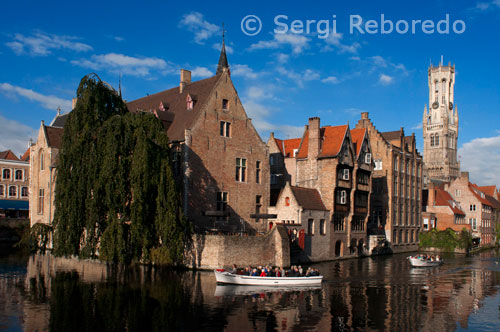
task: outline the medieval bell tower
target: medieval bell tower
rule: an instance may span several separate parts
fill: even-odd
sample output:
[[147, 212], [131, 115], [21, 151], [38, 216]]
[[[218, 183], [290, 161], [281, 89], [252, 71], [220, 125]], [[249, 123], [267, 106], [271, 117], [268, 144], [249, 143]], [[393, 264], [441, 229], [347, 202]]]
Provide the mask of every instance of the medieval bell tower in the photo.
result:
[[460, 170], [460, 165], [457, 159], [458, 117], [458, 111], [454, 101], [455, 67], [450, 64], [444, 66], [441, 59], [441, 63], [436, 67], [431, 64], [428, 70], [429, 102], [429, 108], [425, 105], [423, 117], [424, 161], [427, 171], [428, 179], [438, 180], [448, 182], [458, 177]]

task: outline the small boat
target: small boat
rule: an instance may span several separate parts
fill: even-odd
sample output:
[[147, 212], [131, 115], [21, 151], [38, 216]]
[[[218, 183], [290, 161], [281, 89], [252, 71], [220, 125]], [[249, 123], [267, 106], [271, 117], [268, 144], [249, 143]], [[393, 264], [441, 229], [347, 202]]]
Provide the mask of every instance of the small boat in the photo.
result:
[[321, 285], [299, 286], [266, 286], [244, 285], [233, 285], [227, 284], [219, 285], [219, 283], [216, 287], [214, 296], [218, 297], [233, 296], [239, 296], [259, 294], [266, 293], [278, 293], [297, 292], [310, 291], [321, 290]]
[[214, 270], [215, 275], [217, 283], [240, 285], [269, 286], [305, 286], [320, 285], [324, 276], [315, 276], [293, 277], [268, 277], [252, 276], [233, 274], [227, 271], [218, 270]]
[[434, 260], [434, 261], [426, 259], [410, 256], [406, 258], [409, 260], [409, 261], [412, 267], [434, 267], [439, 266], [443, 264], [443, 260]]

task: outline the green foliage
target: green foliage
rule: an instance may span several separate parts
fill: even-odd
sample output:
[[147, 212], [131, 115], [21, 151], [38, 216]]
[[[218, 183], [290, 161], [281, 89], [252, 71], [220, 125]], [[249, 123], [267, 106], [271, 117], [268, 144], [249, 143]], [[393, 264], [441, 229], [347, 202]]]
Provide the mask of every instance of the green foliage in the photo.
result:
[[78, 100], [76, 107], [69, 115], [65, 125], [62, 148], [60, 152], [56, 186], [54, 226], [55, 224], [54, 247], [55, 255], [76, 255], [82, 257], [99, 257], [103, 260], [126, 263], [136, 261], [149, 262], [151, 249], [166, 246], [170, 255], [170, 262], [176, 264], [181, 261], [185, 243], [190, 237], [190, 228], [181, 212], [179, 196], [172, 176], [168, 140], [161, 122], [152, 114], [129, 112], [121, 98], [96, 76], [87, 76], [82, 79], [77, 92]]
[[470, 234], [465, 228], [458, 234], [450, 228], [443, 231], [438, 231], [437, 229], [433, 229], [430, 231], [421, 233], [420, 238], [420, 246], [426, 248], [433, 247], [443, 249], [448, 251], [452, 251], [457, 248], [464, 249], [469, 249], [472, 245], [472, 239]]

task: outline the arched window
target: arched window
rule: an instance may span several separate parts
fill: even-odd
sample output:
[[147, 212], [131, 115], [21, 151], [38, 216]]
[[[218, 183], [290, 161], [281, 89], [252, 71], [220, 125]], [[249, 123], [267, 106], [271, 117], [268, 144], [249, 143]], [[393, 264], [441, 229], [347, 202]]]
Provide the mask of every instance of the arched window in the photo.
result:
[[10, 169], [4, 169], [2, 173], [2, 178], [5, 180], [10, 180]]
[[45, 168], [44, 152], [45, 151], [41, 150], [39, 152], [39, 158], [40, 170], [44, 170]]
[[439, 134], [436, 134], [435, 137], [435, 141], [434, 139], [435, 143], [435, 146], [439, 146]]
[[442, 83], [442, 92], [441, 90], [442, 98], [442, 103], [445, 104], [445, 100], [446, 88], [446, 80], [443, 80]]
[[17, 195], [17, 187], [15, 186], [10, 186], [9, 189], [9, 197], [16, 197]]
[[434, 146], [434, 134], [431, 134], [430, 139], [430, 146]]
[[435, 102], [438, 102], [439, 86], [439, 85], [438, 81], [435, 81]]

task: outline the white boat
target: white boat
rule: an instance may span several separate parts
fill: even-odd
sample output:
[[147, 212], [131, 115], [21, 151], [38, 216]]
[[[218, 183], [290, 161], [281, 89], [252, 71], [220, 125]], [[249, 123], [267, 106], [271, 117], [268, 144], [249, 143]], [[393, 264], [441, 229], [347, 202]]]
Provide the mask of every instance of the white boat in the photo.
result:
[[443, 260], [436, 261], [436, 260], [433, 261], [421, 258], [417, 258], [412, 256], [407, 257], [412, 267], [434, 267], [439, 266], [443, 264]]
[[214, 270], [215, 275], [217, 283], [240, 285], [274, 286], [306, 286], [317, 285], [321, 284], [323, 276], [295, 277], [270, 277], [250, 276], [233, 274], [229, 272], [225, 271], [220, 271]]
[[278, 286], [280, 287], [272, 286], [266, 286], [244, 285], [233, 285], [227, 284], [219, 285], [219, 283], [216, 287], [214, 296], [218, 297], [235, 296], [239, 296], [259, 294], [266, 293], [276, 293], [297, 292], [310, 291], [321, 290], [321, 284], [306, 286]]

